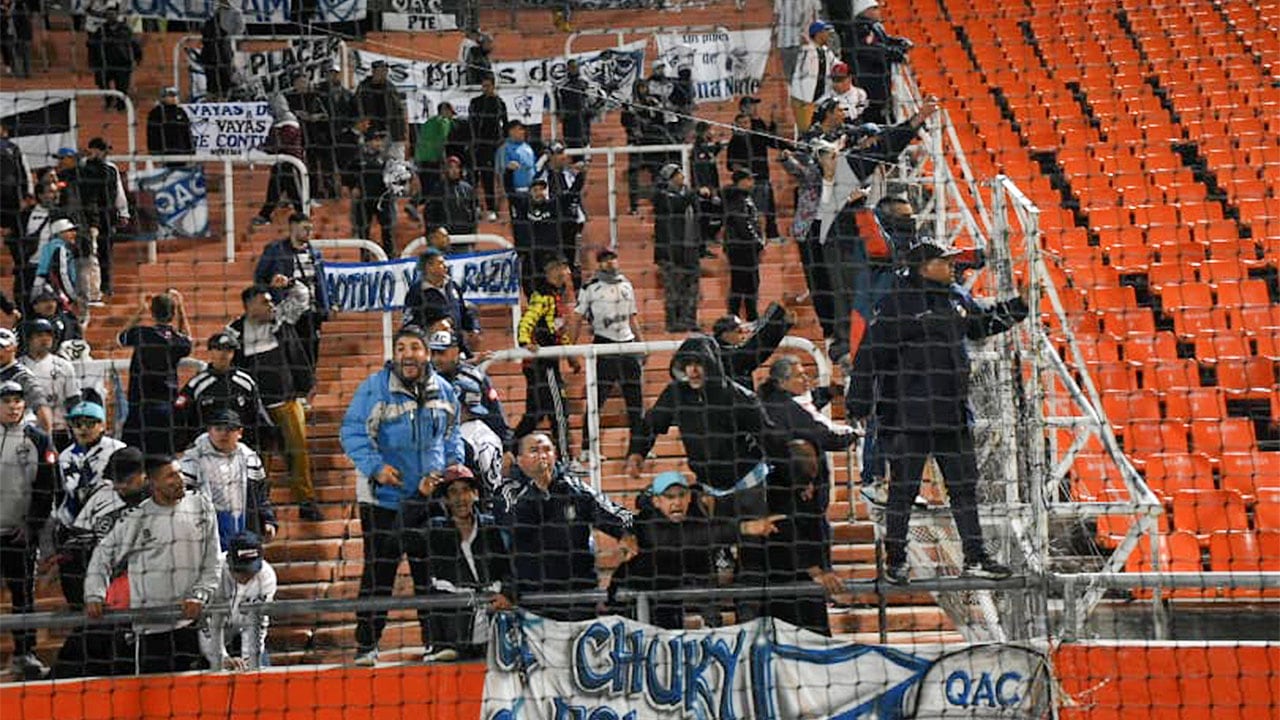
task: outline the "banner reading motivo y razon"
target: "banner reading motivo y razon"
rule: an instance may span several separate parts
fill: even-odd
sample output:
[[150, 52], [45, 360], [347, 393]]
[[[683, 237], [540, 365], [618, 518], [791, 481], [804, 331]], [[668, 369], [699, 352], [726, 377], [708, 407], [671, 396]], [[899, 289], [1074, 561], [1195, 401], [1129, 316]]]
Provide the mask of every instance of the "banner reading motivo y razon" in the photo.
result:
[[[416, 257], [381, 262], [363, 263], [325, 263], [328, 296], [334, 310], [353, 312], [386, 312], [404, 308], [407, 291], [418, 279]], [[467, 301], [478, 304], [510, 305], [519, 303], [518, 261], [514, 249], [449, 255], [445, 258], [451, 277], [462, 290]]]

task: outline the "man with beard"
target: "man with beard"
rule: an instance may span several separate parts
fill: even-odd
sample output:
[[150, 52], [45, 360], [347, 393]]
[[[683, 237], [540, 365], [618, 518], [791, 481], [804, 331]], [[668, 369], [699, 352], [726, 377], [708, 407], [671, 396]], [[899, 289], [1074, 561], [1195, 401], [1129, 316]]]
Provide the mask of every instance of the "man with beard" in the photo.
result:
[[404, 100], [399, 91], [389, 77], [389, 67], [385, 61], [375, 60], [371, 65], [371, 74], [357, 85], [354, 99], [355, 111], [358, 115], [372, 118], [376, 130], [386, 131], [389, 136], [389, 144], [388, 154], [396, 159], [404, 159], [407, 137], [406, 111]]
[[54, 327], [45, 319], [33, 319], [24, 324], [24, 334], [28, 342], [26, 354], [19, 358], [19, 363], [31, 371], [47, 397], [52, 414], [52, 438], [56, 447], [60, 450], [70, 445], [72, 435], [68, 431], [65, 412], [80, 402], [81, 393], [75, 369], [69, 361], [54, 353]]
[[290, 288], [296, 283], [306, 287], [308, 299], [306, 308], [293, 323], [311, 365], [317, 366], [323, 324], [328, 320], [330, 308], [324, 261], [320, 250], [310, 244], [313, 225], [311, 218], [303, 213], [290, 216], [288, 237], [274, 242], [265, 248], [255, 268], [254, 283], [271, 288], [273, 302], [280, 304], [285, 300]]
[[[464, 463], [464, 448], [458, 431], [459, 405], [452, 386], [431, 368], [431, 352], [424, 330], [412, 325], [401, 328], [395, 336], [393, 360], [361, 384], [343, 420], [339, 439], [357, 471], [357, 493], [364, 550], [364, 564], [359, 597], [390, 597], [401, 557], [408, 555], [416, 595], [426, 594], [431, 587], [426, 548], [420, 546], [422, 526], [426, 521], [426, 502], [448, 469]], [[379, 640], [386, 623], [386, 612], [358, 612], [356, 665], [371, 666], [377, 664]], [[429, 613], [424, 609], [418, 616], [424, 637], [430, 637]]]

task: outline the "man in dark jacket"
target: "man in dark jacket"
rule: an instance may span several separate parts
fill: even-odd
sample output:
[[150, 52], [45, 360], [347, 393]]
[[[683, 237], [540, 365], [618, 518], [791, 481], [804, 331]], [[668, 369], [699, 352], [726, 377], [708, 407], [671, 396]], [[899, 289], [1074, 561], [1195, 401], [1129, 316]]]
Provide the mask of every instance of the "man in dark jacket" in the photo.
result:
[[582, 200], [583, 191], [587, 180], [588, 164], [584, 161], [571, 162], [563, 143], [554, 142], [547, 146], [547, 157], [543, 171], [547, 184], [548, 194], [557, 209], [560, 243], [556, 252], [570, 262], [574, 277], [574, 287], [582, 287], [581, 265], [578, 261], [578, 240], [587, 219]]
[[522, 290], [528, 298], [533, 294], [538, 281], [539, 271], [550, 259], [559, 257], [560, 231], [558, 208], [549, 196], [548, 184], [545, 178], [534, 178], [527, 201], [517, 203], [513, 210], [513, 232], [516, 252], [520, 262], [520, 277]]
[[[28, 181], [28, 173], [22, 150], [10, 138], [14, 130], [14, 117], [5, 117], [0, 123], [0, 234], [11, 248], [24, 233], [20, 219], [20, 215], [24, 199], [29, 196]], [[22, 300], [15, 290], [15, 300], [22, 306]]]
[[407, 135], [406, 114], [404, 100], [395, 86], [389, 79], [389, 69], [385, 61], [377, 60], [372, 63], [370, 76], [364, 79], [356, 88], [354, 102], [357, 115], [372, 118], [375, 130], [385, 130], [389, 135], [392, 153], [398, 159], [403, 159]]
[[673, 358], [670, 370], [672, 379], [645, 416], [643, 433], [632, 437], [626, 469], [634, 478], [639, 475], [644, 458], [654, 446], [658, 435], [666, 433], [673, 425], [678, 427], [689, 466], [705, 491], [717, 498], [717, 515], [737, 517], [760, 516], [764, 507], [764, 483], [769, 470], [763, 445], [764, 435], [772, 427], [754, 393], [729, 379], [724, 371], [718, 347], [713, 339], [705, 336], [693, 336], [683, 342]]
[[[174, 289], [163, 294], [148, 298], [128, 321], [118, 338], [119, 347], [133, 347], [133, 354], [129, 368], [128, 405], [129, 409], [121, 439], [128, 444], [140, 448], [147, 454], [172, 454], [174, 450], [174, 406], [178, 389], [177, 365], [191, 352], [190, 326], [184, 307], [182, 296]], [[149, 325], [141, 325], [142, 314], [149, 314], [152, 321]]]
[[[687, 478], [677, 470], [656, 474], [648, 490], [637, 499], [638, 514], [634, 525], [639, 553], [615, 573], [614, 581], [627, 589], [656, 593], [673, 589], [714, 587], [717, 583], [716, 555], [720, 549], [737, 545], [742, 536], [768, 536], [776, 532], [776, 524], [784, 519], [779, 516], [748, 520], [708, 517]], [[695, 610], [702, 615], [704, 627], [719, 627], [721, 615], [715, 603], [700, 602], [664, 601], [655, 599], [652, 603], [649, 622], [659, 628], [683, 630], [686, 612]]]
[[306, 163], [309, 175], [311, 198], [327, 199], [333, 197], [337, 191], [334, 181], [335, 168], [333, 164], [334, 158], [331, 150], [333, 143], [329, 112], [324, 95], [312, 88], [306, 70], [299, 68], [291, 76], [291, 88], [284, 95], [289, 107], [302, 124], [304, 140], [310, 152], [306, 152]]
[[385, 151], [388, 134], [385, 130], [370, 130], [353, 164], [347, 168], [345, 183], [349, 189], [351, 200], [350, 215], [353, 233], [360, 238], [371, 239], [371, 228], [374, 218], [378, 220], [381, 236], [381, 244], [388, 257], [395, 257], [394, 229], [396, 220], [395, 199], [389, 194], [385, 176], [388, 160]]
[[713, 334], [717, 342], [727, 372], [730, 378], [744, 387], [753, 386], [752, 374], [769, 359], [795, 323], [795, 313], [788, 308], [786, 298], [779, 302], [771, 303], [753, 331], [750, 325], [735, 315], [726, 315], [717, 320], [713, 327]]
[[728, 144], [727, 157], [728, 166], [731, 171], [741, 169], [749, 170], [755, 178], [752, 194], [758, 208], [765, 217], [765, 236], [771, 240], [779, 238], [769, 162], [769, 150], [778, 148], [776, 116], [767, 123], [756, 115], [760, 100], [754, 97], [744, 97], [740, 102], [740, 112], [734, 119], [735, 131]]
[[726, 143], [710, 135], [710, 124], [704, 121], [698, 121], [695, 125], [695, 134], [692, 153], [692, 186], [699, 195], [697, 208], [702, 247], [700, 253], [702, 257], [712, 257], [711, 253], [707, 246], [717, 242], [717, 237], [723, 227], [724, 219], [723, 200], [720, 196], [721, 183], [717, 157], [726, 148]]
[[[767, 540], [768, 569], [766, 579], [771, 585], [813, 580], [833, 594], [843, 591], [842, 583], [832, 570], [830, 552], [831, 530], [826, 517], [829, 504], [830, 474], [827, 453], [847, 450], [857, 438], [853, 427], [833, 422], [818, 411], [831, 399], [828, 388], [811, 389], [804, 365], [794, 355], [783, 355], [770, 368], [769, 378], [759, 387], [761, 401], [784, 442], [774, 443], [773, 448], [786, 450], [773, 458], [774, 471], [769, 482], [769, 512], [787, 516], [779, 526], [779, 533]], [[826, 636], [830, 634], [825, 603], [817, 596], [769, 600], [769, 614]]]
[[953, 257], [960, 252], [925, 238], [905, 255], [911, 269], [881, 301], [855, 360], [846, 404], [848, 417], [863, 419], [875, 412], [882, 452], [889, 460], [891, 477], [886, 515], [886, 579], [899, 584], [908, 581], [906, 549], [909, 518], [927, 458], [934, 457], [948, 486], [953, 516], [962, 539], [966, 573], [982, 577], [1007, 578], [1012, 572], [986, 553], [978, 514], [976, 486], [978, 475], [968, 402], [970, 363], [965, 343], [1012, 329], [1028, 315], [1024, 296], [986, 306], [975, 302], [954, 283]]
[[[478, 510], [479, 490], [475, 475], [466, 466], [454, 466], [445, 471], [442, 482], [433, 491], [432, 500], [444, 506], [445, 516], [432, 516], [425, 531], [424, 558], [429, 558], [431, 594], [480, 592], [494, 594], [489, 606], [493, 610], [511, 610], [515, 597], [515, 574], [505, 536], [495, 518]], [[487, 624], [477, 628], [475, 609], [468, 607], [432, 610], [429, 621], [430, 637], [423, 639], [427, 649], [426, 660], [438, 662], [481, 657], [484, 653]], [[411, 554], [419, 531], [405, 529]]]
[[677, 164], [667, 164], [659, 172], [659, 182], [654, 197], [655, 216], [654, 233], [654, 260], [662, 274], [666, 330], [670, 332], [697, 331], [697, 310], [699, 298], [701, 244], [695, 224], [694, 204], [697, 196], [686, 186], [684, 174]]
[[741, 309], [747, 320], [754, 322], [758, 317], [757, 298], [759, 286], [759, 256], [764, 244], [758, 223], [759, 212], [753, 197], [754, 177], [748, 169], [738, 169], [733, 172], [733, 184], [724, 189], [726, 228], [724, 247], [730, 267], [730, 286], [727, 302], [727, 314], [737, 314]]
[[495, 80], [490, 74], [481, 81], [481, 94], [470, 101], [468, 108], [468, 126], [471, 132], [472, 167], [476, 178], [484, 192], [488, 208], [488, 220], [494, 223], [497, 219], [496, 173], [494, 163], [498, 147], [505, 142], [508, 112], [505, 102], [496, 92]]
[[883, 24], [879, 3], [875, 0], [859, 0], [853, 4], [854, 17], [851, 32], [841, 28], [842, 45], [845, 62], [854, 70], [856, 85], [866, 91], [869, 101], [869, 107], [861, 116], [864, 121], [886, 124], [894, 122], [891, 104], [891, 80], [894, 66], [905, 61], [912, 44], [909, 39], [889, 35]]
[[180, 104], [179, 93], [177, 87], [166, 87], [162, 92], [160, 101], [149, 113], [147, 119], [147, 142], [148, 152], [153, 155], [171, 155], [194, 154], [194, 146], [189, 117]]
[[[130, 89], [131, 78], [135, 64], [142, 59], [142, 48], [128, 24], [119, 18], [115, 10], [109, 11], [103, 25], [88, 36], [87, 43], [90, 63], [95, 75], [95, 85], [102, 90], [114, 89], [127, 95]], [[109, 96], [105, 101], [106, 110], [126, 111], [125, 100]]]
[[581, 148], [589, 146], [591, 142], [591, 123], [593, 119], [588, 95], [591, 91], [589, 84], [582, 78], [577, 60], [571, 58], [566, 64], [566, 80], [555, 87], [556, 112], [560, 122], [565, 145], [570, 148]]
[[175, 402], [175, 429], [178, 447], [187, 447], [208, 425], [213, 413], [226, 409], [232, 409], [237, 413], [244, 431], [243, 443], [258, 451], [262, 449], [263, 432], [270, 424], [270, 420], [253, 377], [233, 364], [235, 355], [240, 348], [238, 340], [229, 333], [219, 331], [207, 340], [208, 364], [182, 387]]
[[297, 336], [302, 340], [309, 364], [313, 367], [317, 366], [322, 324], [328, 320], [330, 307], [324, 262], [319, 250], [309, 244], [313, 227], [311, 219], [306, 214], [295, 214], [289, 218], [289, 236], [267, 245], [254, 270], [254, 283], [271, 288], [273, 302], [282, 303], [292, 284], [299, 283], [307, 288], [308, 307], [293, 323]]
[[[624, 562], [636, 554], [631, 514], [567, 473], [565, 467], [557, 463], [557, 453], [551, 439], [542, 433], [534, 433], [521, 438], [514, 477], [504, 504], [503, 521], [511, 536], [517, 586], [520, 596], [541, 592], [586, 592], [598, 589], [597, 555], [593, 547], [592, 533], [597, 530], [619, 541], [615, 553]], [[575, 621], [596, 617], [595, 603], [563, 605], [532, 605], [522, 602], [526, 608], [542, 616], [563, 621]]]
[[[620, 119], [625, 131], [628, 145], [663, 145], [671, 142], [665, 123], [662, 101], [650, 93], [648, 81], [643, 79], [636, 82], [631, 102], [624, 107]], [[643, 170], [653, 179], [665, 162], [662, 154], [647, 153], [628, 156], [627, 182], [630, 214], [638, 214], [641, 193], [640, 174]]]
[[468, 339], [474, 342], [480, 331], [480, 322], [473, 309], [465, 300], [462, 290], [451, 277], [443, 253], [435, 248], [429, 248], [419, 258], [417, 274], [420, 280], [409, 288], [405, 301], [406, 307], [405, 324], [426, 328], [441, 318], [449, 318], [465, 356], [471, 356]]
[[[97, 301], [96, 290], [109, 294], [113, 291], [113, 246], [117, 226], [125, 224], [129, 221], [128, 206], [123, 195], [123, 184], [120, 170], [106, 159], [111, 147], [100, 137], [95, 137], [88, 142], [84, 160], [79, 169], [79, 192], [83, 216], [88, 227], [84, 229], [85, 238], [92, 237], [92, 227], [98, 230], [96, 241], [89, 246], [95, 251], [100, 270], [100, 288], [93, 288], [90, 279], [89, 296], [90, 302]], [[77, 256], [82, 253], [77, 246]]]
[[450, 155], [444, 162], [443, 179], [425, 192], [425, 208], [424, 217], [428, 226], [435, 225], [442, 226], [452, 235], [471, 235], [477, 232], [478, 205], [474, 187], [464, 179], [461, 158]]

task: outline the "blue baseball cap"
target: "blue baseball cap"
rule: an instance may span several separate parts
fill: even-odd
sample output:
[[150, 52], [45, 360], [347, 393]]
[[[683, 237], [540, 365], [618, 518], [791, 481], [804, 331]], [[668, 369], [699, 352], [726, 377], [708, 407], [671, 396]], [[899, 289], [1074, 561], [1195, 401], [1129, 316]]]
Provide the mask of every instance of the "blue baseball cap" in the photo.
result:
[[263, 542], [259, 535], [251, 531], [246, 530], [231, 538], [228, 545], [227, 560], [230, 569], [234, 571], [257, 573], [263, 566]]
[[487, 416], [490, 412], [484, 404], [484, 392], [479, 382], [465, 373], [459, 373], [454, 382], [458, 394], [460, 405], [476, 416]]
[[74, 148], [64, 147], [57, 150], [53, 155], [55, 158], [70, 157], [77, 157], [79, 153]]
[[66, 415], [68, 420], [84, 417], [90, 418], [104, 423], [106, 419], [106, 413], [103, 406], [95, 402], [83, 401], [74, 406]]
[[816, 20], [809, 25], [808, 30], [808, 35], [811, 39], [821, 32], [834, 30], [833, 25], [823, 20]]
[[658, 474], [654, 478], [651, 485], [651, 492], [655, 495], [660, 495], [673, 486], [679, 486], [687, 489], [690, 483], [680, 471], [667, 471]]

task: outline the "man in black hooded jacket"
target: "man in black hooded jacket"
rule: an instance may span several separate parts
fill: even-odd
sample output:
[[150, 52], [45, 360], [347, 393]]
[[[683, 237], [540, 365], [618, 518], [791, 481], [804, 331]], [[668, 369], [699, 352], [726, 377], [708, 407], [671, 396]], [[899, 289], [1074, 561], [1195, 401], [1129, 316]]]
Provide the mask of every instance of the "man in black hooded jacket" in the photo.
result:
[[752, 374], [770, 358], [795, 323], [795, 313], [787, 306], [795, 300], [784, 298], [778, 302], [771, 303], [752, 331], [751, 325], [735, 315], [722, 316], [713, 326], [713, 334], [718, 344], [725, 369], [732, 380], [745, 387], [753, 387]]

